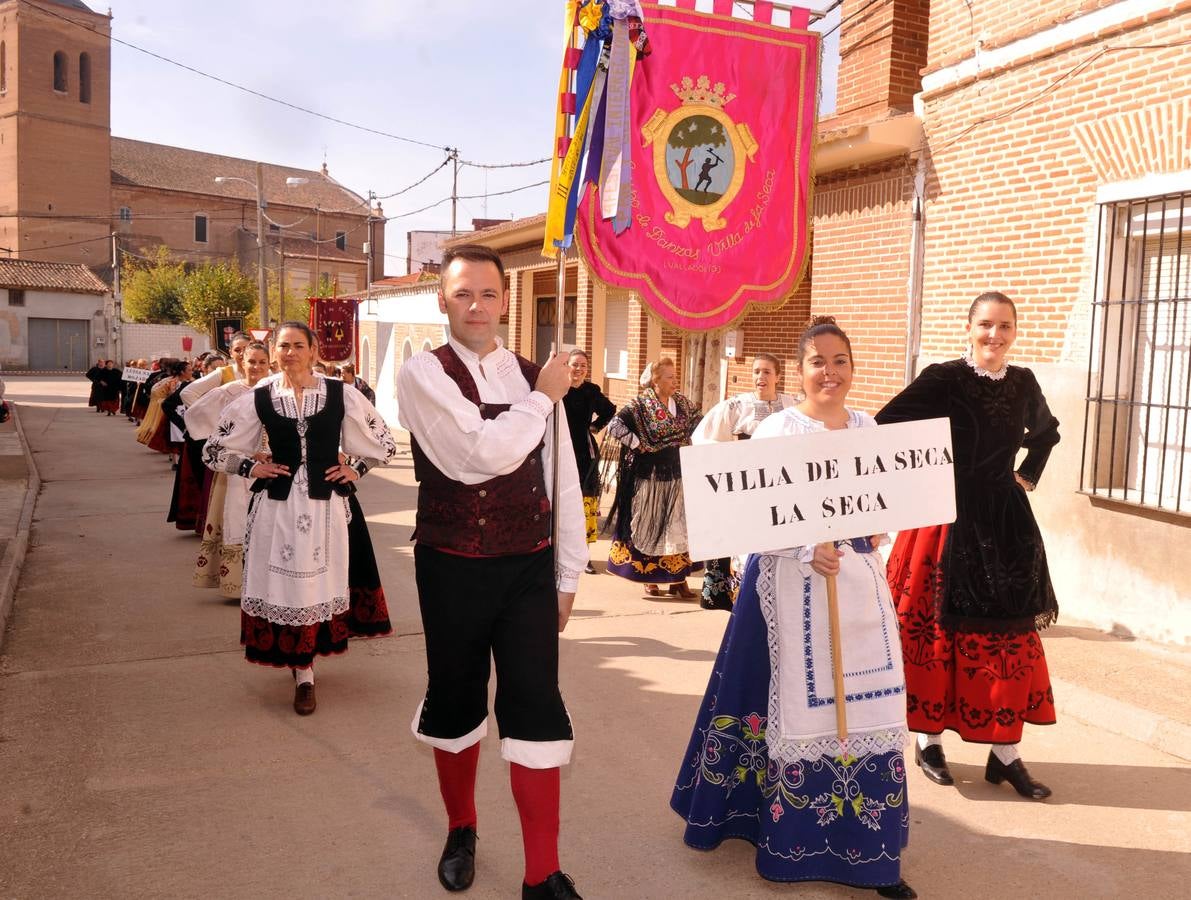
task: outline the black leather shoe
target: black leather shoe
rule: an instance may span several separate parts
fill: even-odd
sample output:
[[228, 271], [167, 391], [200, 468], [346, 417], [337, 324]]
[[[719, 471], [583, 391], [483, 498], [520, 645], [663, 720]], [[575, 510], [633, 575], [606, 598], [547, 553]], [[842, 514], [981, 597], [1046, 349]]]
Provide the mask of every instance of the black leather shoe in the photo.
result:
[[438, 866], [438, 878], [443, 887], [449, 892], [459, 892], [467, 889], [473, 884], [475, 873], [475, 852], [477, 833], [472, 825], [450, 830]]
[[918, 895], [904, 880], [900, 880], [897, 884], [875, 888], [878, 896], [889, 898], [895, 898], [895, 900], [914, 900]]
[[937, 784], [949, 787], [955, 783], [947, 763], [942, 747], [938, 745], [929, 745], [925, 750], [915, 743], [915, 761], [921, 768], [927, 778]]
[[594, 568], [593, 564], [589, 561], [586, 565], [584, 571], [587, 574], [597, 574], [597, 570]]
[[556, 871], [540, 884], [532, 886], [523, 883], [522, 890], [522, 900], [583, 900], [575, 889], [573, 880], [567, 875], [560, 871]]
[[1007, 766], [991, 750], [986, 765], [985, 780], [997, 786], [1007, 779], [1019, 795], [1028, 799], [1042, 800], [1052, 795], [1052, 791], [1048, 787], [1032, 778], [1021, 759], [1017, 759]]

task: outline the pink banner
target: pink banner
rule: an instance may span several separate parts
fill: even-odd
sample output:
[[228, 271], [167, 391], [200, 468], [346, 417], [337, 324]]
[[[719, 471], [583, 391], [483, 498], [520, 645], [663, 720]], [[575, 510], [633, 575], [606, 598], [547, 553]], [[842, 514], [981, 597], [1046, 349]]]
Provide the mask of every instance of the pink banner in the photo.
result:
[[575, 230], [583, 256], [598, 278], [612, 286], [632, 290], [664, 321], [687, 332], [725, 328], [755, 304], [777, 304], [787, 299], [797, 286], [808, 258], [811, 159], [815, 133], [819, 37], [814, 32], [646, 3], [642, 5], [654, 53], [637, 64], [631, 87], [632, 224], [623, 234], [614, 235], [612, 221], [603, 218], [598, 189], [589, 185], [581, 203]]

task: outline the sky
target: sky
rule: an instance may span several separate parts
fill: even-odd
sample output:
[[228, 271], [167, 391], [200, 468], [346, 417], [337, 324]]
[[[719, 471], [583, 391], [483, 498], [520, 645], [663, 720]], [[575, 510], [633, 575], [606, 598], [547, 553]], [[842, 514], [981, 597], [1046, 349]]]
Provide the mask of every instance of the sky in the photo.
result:
[[[431, 145], [422, 146], [331, 122], [242, 92], [115, 42], [112, 47], [112, 133], [118, 136], [316, 170], [325, 160], [332, 177], [363, 196], [371, 189], [383, 198], [418, 181], [443, 161], [445, 146], [458, 148], [461, 159], [481, 163], [523, 162], [547, 157], [553, 138], [553, 114], [562, 49], [562, 0], [352, 0], [343, 4], [305, 0], [111, 0], [113, 37], [264, 94], [359, 125]], [[424, 212], [413, 212], [451, 195], [451, 166], [446, 166], [419, 187], [382, 202], [389, 223], [386, 230], [385, 274], [405, 274], [406, 229], [450, 229], [450, 201]], [[469, 229], [472, 218], [522, 217], [545, 211], [547, 187], [541, 186], [503, 196], [462, 200], [458, 208], [459, 228]], [[486, 195], [548, 180], [549, 164], [489, 171], [460, 167], [459, 195]], [[834, 76], [826, 72], [822, 113], [834, 105]], [[825, 47], [825, 69], [830, 69], [838, 52], [836, 33]], [[818, 27], [831, 27], [838, 19], [838, 9]], [[829, 0], [814, 0], [807, 8], [825, 8]]]

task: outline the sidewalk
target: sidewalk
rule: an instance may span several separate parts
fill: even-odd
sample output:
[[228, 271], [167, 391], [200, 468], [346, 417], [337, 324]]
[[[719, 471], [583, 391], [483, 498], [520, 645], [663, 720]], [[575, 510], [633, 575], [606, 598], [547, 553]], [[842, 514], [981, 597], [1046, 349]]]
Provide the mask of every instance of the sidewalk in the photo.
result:
[[17, 404], [11, 401], [8, 406], [12, 412], [9, 421], [0, 425], [0, 649], [2, 649], [3, 639], [26, 553], [35, 505], [40, 483], [32, 457], [22, 432]]
[[[294, 716], [289, 674], [246, 665], [239, 647], [237, 606], [189, 585], [198, 540], [164, 523], [171, 478], [167, 462], [134, 442], [131, 424], [87, 412], [85, 382], [11, 379], [8, 385], [44, 481], [0, 664], [0, 899], [286, 897], [445, 898], [433, 873], [445, 830], [431, 753], [411, 737], [408, 724], [425, 687], [425, 661], [409, 540], [417, 497], [408, 452], [361, 483], [361, 495], [398, 637], [353, 643], [347, 655], [319, 662], [319, 710], [311, 717]], [[1183, 692], [1156, 690], [1187, 655], [1065, 626], [1046, 638], [1061, 711], [1056, 727], [1028, 729], [1023, 746], [1032, 773], [1056, 790], [1049, 802], [1033, 804], [982, 780], [987, 747], [950, 740], [947, 753], [958, 785], [939, 789], [909, 766], [911, 834], [902, 872], [924, 898], [1183, 896], [1191, 847], [1191, 772], [1183, 758], [1155, 749], [1135, 727], [1122, 729], [1094, 708], [1112, 699], [1173, 728]], [[562, 859], [585, 898], [871, 900], [874, 893], [828, 884], [782, 885], [763, 882], [752, 869], [752, 847], [733, 840], [711, 854], [687, 849], [668, 798], [727, 618], [687, 602], [649, 602], [635, 585], [601, 574], [582, 578], [574, 616], [563, 637], [561, 681], [577, 734], [575, 760], [563, 773]], [[521, 874], [520, 828], [494, 732], [482, 746], [477, 795], [480, 837], [477, 881], [468, 900], [515, 897]], [[1101, 696], [1077, 710], [1072, 699], [1089, 690]]]

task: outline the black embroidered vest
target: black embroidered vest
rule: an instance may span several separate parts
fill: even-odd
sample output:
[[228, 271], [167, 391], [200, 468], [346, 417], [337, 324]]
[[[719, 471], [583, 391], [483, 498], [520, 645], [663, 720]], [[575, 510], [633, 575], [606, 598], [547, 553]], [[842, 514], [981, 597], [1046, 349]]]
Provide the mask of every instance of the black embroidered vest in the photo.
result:
[[[550, 536], [550, 509], [541, 462], [541, 442], [514, 472], [477, 484], [466, 484], [452, 479], [436, 468], [411, 435], [411, 448], [419, 487], [416, 526], [413, 539], [435, 548], [470, 556], [497, 556], [528, 553], [545, 546]], [[456, 384], [465, 398], [477, 406], [482, 418], [490, 421], [509, 409], [509, 405], [481, 402], [477, 386], [463, 362], [448, 344], [431, 351], [442, 363], [444, 371]], [[516, 355], [523, 376], [531, 387], [535, 384], [541, 367]]]
[[[297, 473], [301, 461], [300, 421], [305, 429], [307, 457], [306, 462], [310, 498], [328, 500], [333, 492], [347, 496], [351, 486], [327, 481], [325, 475], [327, 469], [338, 464], [338, 456], [342, 423], [344, 415], [343, 382], [326, 378], [326, 402], [319, 412], [302, 420], [286, 418], [274, 409], [269, 386], [254, 389], [254, 401], [256, 412], [267, 432], [270, 450], [274, 463], [287, 466], [291, 473]], [[293, 474], [269, 479], [256, 479], [251, 488], [252, 492], [266, 491], [271, 499], [284, 501], [288, 497], [293, 481]]]

